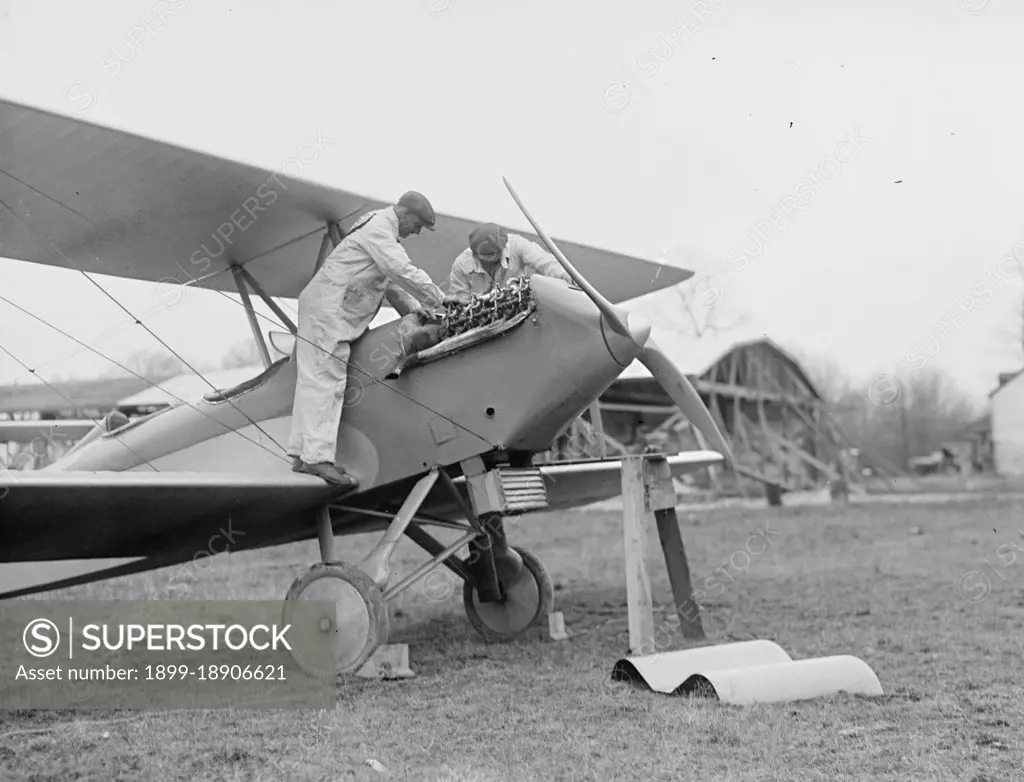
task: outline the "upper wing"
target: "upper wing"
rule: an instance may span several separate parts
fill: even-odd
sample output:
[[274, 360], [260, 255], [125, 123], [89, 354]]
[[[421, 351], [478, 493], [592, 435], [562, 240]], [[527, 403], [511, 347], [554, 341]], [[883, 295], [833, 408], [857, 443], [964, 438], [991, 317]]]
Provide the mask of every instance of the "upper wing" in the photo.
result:
[[[0, 99], [0, 199], [9, 208], [0, 207], [0, 256], [81, 270], [151, 281], [173, 281], [233, 292], [236, 284], [226, 269], [230, 263], [244, 264], [271, 296], [296, 298], [312, 275], [327, 222], [339, 222], [344, 231], [362, 213], [391, 203], [287, 176], [288, 165], [275, 172]], [[559, 245], [589, 281], [613, 302], [624, 301], [686, 280], [693, 272], [560, 240]], [[410, 257], [438, 283], [446, 281], [452, 261], [466, 246], [475, 221], [438, 213], [436, 230], [407, 240]]]

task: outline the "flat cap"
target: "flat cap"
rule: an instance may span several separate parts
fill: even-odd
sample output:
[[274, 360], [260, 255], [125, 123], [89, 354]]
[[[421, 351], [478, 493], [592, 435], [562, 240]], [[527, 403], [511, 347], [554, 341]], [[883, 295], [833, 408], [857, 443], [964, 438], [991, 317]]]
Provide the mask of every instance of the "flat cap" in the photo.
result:
[[417, 216], [429, 230], [434, 230], [435, 220], [435, 213], [433, 208], [428, 199], [420, 193], [415, 191], [408, 191], [401, 196], [396, 205], [406, 208]]
[[469, 236], [469, 245], [475, 256], [486, 258], [492, 258], [499, 254], [504, 248], [507, 242], [507, 234], [502, 227], [494, 223], [480, 223]]

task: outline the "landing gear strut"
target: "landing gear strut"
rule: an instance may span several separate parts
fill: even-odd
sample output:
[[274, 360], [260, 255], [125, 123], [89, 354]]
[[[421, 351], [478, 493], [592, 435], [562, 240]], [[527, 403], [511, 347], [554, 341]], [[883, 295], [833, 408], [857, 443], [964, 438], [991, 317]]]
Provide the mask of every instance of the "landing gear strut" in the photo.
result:
[[[470, 500], [469, 504], [445, 470], [431, 470], [418, 481], [395, 514], [339, 505], [321, 507], [316, 521], [322, 562], [294, 581], [285, 598], [285, 621], [299, 599], [334, 602], [335, 610], [320, 617], [320, 631], [334, 634], [334, 655], [337, 673], [353, 673], [364, 665], [378, 647], [388, 642], [389, 618], [386, 604], [442, 564], [464, 581], [463, 600], [470, 623], [486, 641], [506, 641], [523, 634], [549, 614], [555, 596], [550, 577], [538, 559], [525, 550], [507, 545], [503, 523], [503, 513], [537, 509], [546, 505], [541, 475], [534, 467], [509, 470], [511, 480], [499, 470], [484, 471], [480, 459], [463, 463]], [[335, 560], [331, 509], [391, 520], [379, 543], [358, 567]], [[390, 556], [403, 533], [432, 557], [391, 587]], [[419, 509], [440, 478], [468, 522], [464, 523], [419, 514]], [[488, 493], [501, 492], [502, 479], [518, 487], [528, 485], [525, 497], [514, 503], [489, 501]], [[439, 526], [463, 533], [447, 546], [425, 531], [423, 526]], [[464, 561], [455, 556], [455, 552], [469, 545], [470, 555]]]

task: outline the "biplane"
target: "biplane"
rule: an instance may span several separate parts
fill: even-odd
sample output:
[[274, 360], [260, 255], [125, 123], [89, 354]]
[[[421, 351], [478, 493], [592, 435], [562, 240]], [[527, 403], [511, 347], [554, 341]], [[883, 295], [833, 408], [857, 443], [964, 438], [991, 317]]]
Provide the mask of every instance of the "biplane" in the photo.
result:
[[[296, 579], [283, 602], [312, 598], [334, 600], [338, 671], [354, 671], [388, 638], [388, 602], [442, 564], [462, 580], [465, 610], [474, 628], [488, 640], [514, 638], [545, 616], [554, 601], [551, 581], [538, 557], [508, 542], [502, 520], [508, 516], [572, 508], [620, 494], [620, 460], [596, 458], [546, 464], [534, 463], [635, 359], [644, 363], [713, 448], [668, 457], [675, 477], [730, 459], [728, 446], [689, 381], [660, 351], [643, 316], [621, 310], [621, 302], [686, 280], [693, 272], [546, 236], [507, 181], [506, 187], [545, 245], [576, 283], [533, 275], [445, 311], [441, 341], [411, 354], [405, 346], [411, 312], [369, 329], [353, 346], [336, 459], [359, 479], [358, 490], [345, 494], [314, 476], [293, 472], [286, 448], [295, 381], [295, 325], [276, 299], [294, 299], [358, 216], [389, 203], [17, 103], [0, 101], [0, 257], [76, 270], [104, 292], [94, 273], [219, 292], [243, 310], [266, 368], [234, 388], [216, 388], [134, 420], [112, 414], [94, 424], [63, 457], [42, 470], [4, 473], [0, 491], [0, 569], [35, 562], [33, 583], [0, 592], [11, 598], [173, 565], [191, 559], [230, 524], [233, 553], [318, 538], [322, 560]], [[465, 243], [475, 222], [439, 212], [435, 231], [404, 240], [412, 261], [440, 283]], [[336, 537], [380, 531], [384, 534], [363, 562], [347, 563], [335, 548]], [[427, 552], [427, 561], [396, 581], [390, 557], [403, 534]], [[281, 321], [266, 341], [251, 297], [258, 296]], [[70, 560], [88, 560], [96, 565], [69, 577], [58, 566]], [[449, 543], [437, 539], [430, 528], [456, 533]]]

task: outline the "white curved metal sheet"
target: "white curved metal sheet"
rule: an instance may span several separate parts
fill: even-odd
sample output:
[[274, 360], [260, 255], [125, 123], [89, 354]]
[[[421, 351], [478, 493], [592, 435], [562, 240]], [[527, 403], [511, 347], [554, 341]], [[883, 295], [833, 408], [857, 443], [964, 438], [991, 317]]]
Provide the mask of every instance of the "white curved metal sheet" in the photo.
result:
[[832, 696], [844, 692], [872, 697], [883, 695], [881, 684], [871, 667], [855, 656], [841, 655], [795, 660], [777, 644], [763, 639], [745, 642], [693, 648], [620, 659], [612, 671], [613, 678], [641, 681], [653, 690], [663, 694], [676, 694], [699, 690], [696, 685], [706, 682], [712, 686], [718, 699], [731, 705], [790, 702]]
[[706, 675], [711, 671], [774, 665], [791, 661], [791, 656], [776, 643], [765, 640], [748, 641], [678, 650], [625, 658], [616, 664], [617, 669], [628, 662], [652, 690], [667, 694], [672, 693], [694, 675]]
[[704, 675], [714, 688], [720, 701], [733, 705], [745, 705], [789, 702], [827, 697], [843, 693], [876, 696], [883, 694], [879, 679], [864, 661], [850, 655], [840, 655], [778, 663], [774, 665], [710, 671]]

